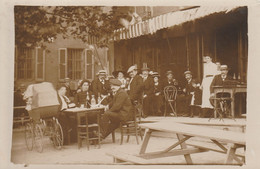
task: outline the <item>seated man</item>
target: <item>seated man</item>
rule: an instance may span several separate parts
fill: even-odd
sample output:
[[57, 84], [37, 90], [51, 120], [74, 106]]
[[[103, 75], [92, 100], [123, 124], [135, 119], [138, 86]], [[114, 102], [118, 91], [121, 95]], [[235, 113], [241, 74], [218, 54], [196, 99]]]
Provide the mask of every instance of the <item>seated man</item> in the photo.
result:
[[215, 76], [210, 86], [211, 99], [215, 97], [218, 98], [222, 98], [224, 99], [216, 103], [218, 104], [217, 107], [221, 106], [221, 109], [223, 109], [222, 105], [224, 102], [228, 104], [226, 105], [230, 105], [230, 100], [224, 98], [230, 98], [230, 94], [228, 93], [217, 93], [216, 97], [214, 91], [214, 86], [220, 86], [224, 87], [226, 85], [233, 85], [234, 83], [234, 82], [230, 76], [228, 76], [228, 69], [227, 65], [221, 65], [220, 68], [221, 74]]
[[105, 112], [101, 120], [101, 138], [103, 139], [105, 138], [112, 132], [117, 128], [118, 128], [121, 121], [128, 121], [133, 119], [133, 107], [130, 99], [128, 95], [125, 90], [120, 87], [123, 84], [117, 79], [110, 79], [110, 83], [112, 91], [113, 91], [114, 95], [112, 102], [109, 105], [109, 110]]

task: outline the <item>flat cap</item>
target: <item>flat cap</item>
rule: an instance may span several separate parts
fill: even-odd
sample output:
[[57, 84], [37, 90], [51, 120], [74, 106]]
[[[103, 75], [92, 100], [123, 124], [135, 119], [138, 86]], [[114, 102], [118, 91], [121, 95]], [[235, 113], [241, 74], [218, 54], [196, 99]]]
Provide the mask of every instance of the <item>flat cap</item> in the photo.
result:
[[166, 75], [172, 74], [173, 76], [173, 72], [170, 70], [166, 72]]
[[226, 65], [221, 65], [220, 68], [220, 70], [228, 70], [228, 66]]
[[98, 75], [106, 75], [107, 74], [106, 70], [99, 70]]
[[152, 76], [155, 77], [160, 77], [160, 76], [158, 72], [153, 72]]
[[128, 73], [134, 70], [137, 70], [136, 66], [134, 65], [130, 67], [129, 68], [127, 72]]
[[120, 81], [117, 79], [110, 79], [109, 81], [111, 85], [120, 86], [122, 85], [121, 81]]
[[192, 74], [191, 71], [186, 71], [185, 70], [184, 75], [188, 74]]

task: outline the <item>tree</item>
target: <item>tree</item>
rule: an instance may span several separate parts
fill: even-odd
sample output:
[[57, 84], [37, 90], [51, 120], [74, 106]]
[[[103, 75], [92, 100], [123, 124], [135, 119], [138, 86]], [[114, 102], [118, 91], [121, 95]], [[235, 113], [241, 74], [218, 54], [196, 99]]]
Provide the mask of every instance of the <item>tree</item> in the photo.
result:
[[81, 39], [84, 42], [88, 42], [89, 36], [94, 37], [98, 39], [97, 46], [106, 46], [108, 42], [112, 37], [113, 31], [123, 26], [118, 23], [119, 19], [123, 17], [127, 17], [127, 7], [124, 11], [118, 12], [120, 7], [113, 7], [91, 6], [15, 6], [14, 10], [15, 16], [15, 44], [19, 46], [42, 46], [46, 42], [51, 42], [60, 34], [65, 38], [72, 36], [75, 38]]

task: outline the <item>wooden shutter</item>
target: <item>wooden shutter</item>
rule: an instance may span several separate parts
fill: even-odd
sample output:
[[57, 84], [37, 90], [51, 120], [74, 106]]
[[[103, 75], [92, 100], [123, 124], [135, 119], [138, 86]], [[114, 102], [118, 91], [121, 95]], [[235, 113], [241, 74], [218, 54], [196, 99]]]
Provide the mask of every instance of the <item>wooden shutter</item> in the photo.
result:
[[60, 48], [59, 51], [59, 80], [62, 80], [66, 78], [67, 76], [67, 49], [65, 48]]
[[39, 47], [37, 47], [36, 50], [36, 61], [35, 76], [37, 81], [44, 81], [45, 73], [45, 50]]
[[88, 50], [87, 48], [85, 51], [85, 78], [90, 80], [94, 79], [94, 59], [93, 50]]

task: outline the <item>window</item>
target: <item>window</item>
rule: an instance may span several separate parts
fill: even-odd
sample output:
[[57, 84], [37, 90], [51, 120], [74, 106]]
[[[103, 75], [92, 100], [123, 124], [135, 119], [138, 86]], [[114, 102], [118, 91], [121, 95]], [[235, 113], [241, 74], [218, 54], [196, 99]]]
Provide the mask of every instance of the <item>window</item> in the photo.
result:
[[78, 49], [68, 48], [60, 48], [59, 51], [59, 79], [61, 80], [67, 77], [68, 77], [73, 80], [77, 80], [85, 78], [86, 79], [93, 79], [94, 75], [93, 51], [91, 50]]
[[15, 50], [15, 78], [19, 80], [30, 80], [35, 78], [37, 80], [44, 80], [44, 76], [45, 56], [45, 52], [43, 49], [39, 48], [24, 48], [16, 47]]
[[41, 81], [45, 80], [44, 79], [45, 73], [45, 50], [42, 50], [44, 49], [38, 47], [37, 49], [36, 47], [36, 69], [35, 67], [36, 73], [35, 72], [36, 76], [36, 80]]

